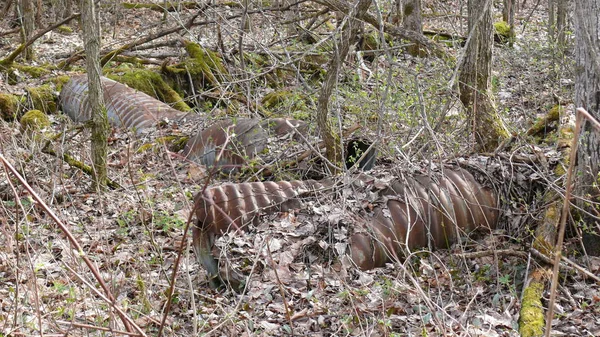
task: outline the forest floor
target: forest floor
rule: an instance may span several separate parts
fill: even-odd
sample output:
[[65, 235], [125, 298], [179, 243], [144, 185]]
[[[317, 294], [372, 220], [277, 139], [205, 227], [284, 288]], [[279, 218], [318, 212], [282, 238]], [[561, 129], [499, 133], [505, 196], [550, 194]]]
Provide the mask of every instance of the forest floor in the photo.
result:
[[[521, 294], [527, 275], [542, 262], [529, 254], [544, 189], [542, 181], [555, 179], [550, 168], [515, 168], [505, 182], [524, 181], [531, 184], [524, 201], [509, 201], [497, 230], [476, 240], [467, 239], [447, 250], [417, 251], [404, 261], [369, 271], [359, 271], [329, 242], [322, 226], [335, 232], [338, 203], [310, 200], [307, 210], [268, 218], [252, 231], [227, 235], [218, 244], [229, 245], [233, 262], [249, 276], [244, 292], [210, 289], [205, 272], [195, 259], [187, 236], [164, 333], [168, 336], [214, 335], [267, 336], [293, 335], [333, 336], [517, 336]], [[109, 141], [109, 177], [123, 187], [100, 194], [91, 193], [91, 177], [42, 151], [48, 138], [20, 132], [19, 121], [0, 121], [0, 152], [22, 175], [51, 210], [68, 227], [109, 286], [117, 305], [148, 335], [156, 335], [163, 316], [169, 286], [194, 196], [207, 182], [205, 172], [159, 144], [160, 131], [135, 137], [117, 129]], [[4, 169], [0, 176], [0, 336], [62, 335], [121, 335], [124, 327], [109, 302], [93, 289], [100, 289], [84, 262], [38, 201]], [[378, 134], [372, 114], [378, 114], [381, 130], [379, 165], [372, 174], [384, 176], [390, 167], [415, 168], [470, 155], [468, 129], [455, 97], [446, 89], [455, 67], [433, 58], [414, 58], [395, 47], [392, 62], [381, 55], [366, 64], [374, 74], [371, 79], [358, 77], [354, 60], [347, 63], [333, 99], [333, 110], [345, 117], [348, 124], [357, 122], [367, 126], [364, 135]], [[529, 2], [518, 12], [515, 46], [495, 44], [492, 87], [498, 110], [512, 134], [522, 135], [538, 119], [559, 103], [565, 107], [564, 119], [573, 118], [573, 48], [567, 48], [565, 57], [559, 58], [547, 41], [545, 7]], [[571, 269], [561, 277], [553, 329], [554, 336], [600, 336], [600, 287]], [[193, 11], [171, 12], [166, 25], [160, 25], [162, 13], [146, 9], [116, 9], [101, 2], [103, 45], [109, 49], [184, 20]], [[50, 114], [52, 124], [46, 134], [65, 133], [51, 144], [58, 153], [68, 153], [89, 164], [89, 133], [73, 133], [73, 126], [63, 114]], [[50, 33], [35, 44], [39, 64], [57, 64], [83, 46], [79, 36]], [[252, 16], [256, 29], [246, 36], [247, 48], [280, 57], [281, 49], [266, 48], [283, 27], [274, 23], [269, 13]], [[0, 73], [0, 93], [26, 94], [26, 89], [56, 76], [83, 72], [83, 62], [68, 70], [54, 70], [40, 78], [22, 77], [13, 85]], [[221, 18], [225, 45], [232, 54], [237, 45], [237, 21], [226, 18], [240, 10], [223, 6], [207, 12], [207, 17]], [[556, 136], [549, 136], [534, 144], [532, 139], [519, 138], [512, 153], [554, 157]], [[425, 30], [443, 30], [464, 36], [465, 20], [455, 15], [425, 17]], [[211, 49], [217, 49], [214, 29], [202, 26], [160, 40], [192, 39]], [[600, 260], [580, 256], [576, 239], [567, 239], [568, 257], [594, 274], [600, 274]], [[182, 48], [166, 46], [138, 54], [170, 63], [186, 55]], [[319, 81], [289, 81], [288, 87], [300, 92], [314, 103], [320, 89]], [[226, 106], [205, 104], [200, 109], [208, 121], [228, 114]], [[0, 59], [18, 45], [17, 35], [0, 36]], [[248, 99], [255, 102], [272, 90], [255, 82], [247, 90]], [[454, 12], [453, 2], [433, 2], [437, 13]], [[419, 111], [426, 110], [426, 120], [440, 127], [429, 133]], [[0, 23], [0, 30], [10, 29], [7, 16]], [[277, 113], [284, 114], [291, 107], [283, 105]], [[153, 144], [152, 150], [140, 151], [147, 144]], [[542, 303], [547, 305], [548, 293], [544, 292]], [[312, 223], [317, 215], [324, 223]], [[232, 63], [230, 73], [239, 72]], [[380, 85], [385, 77], [387, 91]], [[457, 55], [461, 49], [448, 49]], [[242, 107], [239, 114], [250, 114]]]

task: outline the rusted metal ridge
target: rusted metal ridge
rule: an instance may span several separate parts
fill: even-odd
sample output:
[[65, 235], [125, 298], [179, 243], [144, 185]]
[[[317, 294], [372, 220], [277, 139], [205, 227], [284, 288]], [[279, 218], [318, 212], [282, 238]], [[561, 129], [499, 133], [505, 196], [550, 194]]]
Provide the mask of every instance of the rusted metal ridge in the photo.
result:
[[[217, 166], [223, 172], [232, 172], [238, 169], [266, 149], [270, 138], [285, 136], [291, 134], [293, 139], [297, 132], [305, 134], [308, 128], [304, 121], [282, 118], [275, 118], [263, 120], [239, 118], [234, 120], [224, 120], [216, 123], [199, 133], [188, 141], [182, 155], [191, 160], [200, 163], [208, 167]], [[277, 146], [284, 146], [283, 143]]]

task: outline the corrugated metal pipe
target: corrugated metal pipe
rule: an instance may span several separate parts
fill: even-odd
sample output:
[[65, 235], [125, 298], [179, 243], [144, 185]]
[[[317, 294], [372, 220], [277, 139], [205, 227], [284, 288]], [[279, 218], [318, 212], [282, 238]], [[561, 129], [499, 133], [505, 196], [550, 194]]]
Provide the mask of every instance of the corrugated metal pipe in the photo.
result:
[[[408, 175], [385, 184], [374, 184], [375, 179], [361, 174], [362, 187], [376, 193], [376, 201], [370, 203], [373, 207], [351, 211], [359, 213], [364, 222], [349, 224], [350, 256], [356, 265], [364, 270], [382, 266], [387, 262], [401, 259], [409, 251], [420, 248], [447, 248], [458, 240], [459, 236], [470, 232], [480, 227], [495, 229], [499, 214], [497, 197], [493, 190], [477, 182], [471, 173], [463, 169], [453, 168], [428, 175], [418, 174]], [[196, 225], [193, 231], [194, 247], [198, 260], [203, 264], [211, 278], [218, 274], [218, 265], [212, 254], [212, 247], [215, 237], [229, 231], [242, 229], [250, 223], [257, 220], [260, 214], [268, 214], [302, 208], [302, 196], [316, 196], [324, 190], [334, 188], [332, 181], [310, 181], [259, 182], [221, 185], [207, 189], [195, 197], [195, 207]]]
[[[172, 108], [168, 105], [144, 93], [131, 88], [125, 85], [107, 78], [101, 77], [104, 101], [109, 121], [113, 127], [121, 127], [139, 132], [144, 129], [166, 119], [173, 121], [179, 120], [188, 114]], [[91, 119], [91, 113], [88, 100], [88, 82], [87, 75], [77, 75], [72, 77], [63, 87], [60, 94], [60, 100], [63, 112], [76, 122], [84, 122]]]

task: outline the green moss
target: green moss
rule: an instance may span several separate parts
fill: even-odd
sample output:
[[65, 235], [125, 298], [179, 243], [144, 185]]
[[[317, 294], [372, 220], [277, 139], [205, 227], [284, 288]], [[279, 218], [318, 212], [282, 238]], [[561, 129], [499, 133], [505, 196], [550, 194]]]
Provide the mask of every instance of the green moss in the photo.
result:
[[371, 51], [379, 49], [380, 42], [378, 32], [374, 31], [373, 30], [372, 32], [365, 34], [362, 47], [362, 50], [369, 51]]
[[519, 331], [522, 337], [543, 336], [544, 320], [543, 307], [540, 299], [544, 289], [543, 284], [535, 282], [526, 287], [523, 295], [522, 304], [519, 321]]
[[156, 146], [155, 145], [154, 143], [145, 143], [138, 148], [136, 152], [138, 153], [142, 153], [152, 149]]
[[73, 29], [70, 27], [66, 25], [62, 25], [58, 27], [57, 30], [59, 33], [65, 35], [69, 35], [73, 33]]
[[50, 121], [47, 115], [42, 112], [43, 111], [37, 110], [30, 110], [23, 115], [20, 121], [21, 127], [21, 132], [32, 131], [38, 131], [45, 128], [50, 126]]
[[54, 67], [47, 65], [43, 66], [34, 66], [22, 65], [15, 63], [14, 62], [13, 67], [29, 75], [34, 78], [38, 78], [44, 75], [46, 75], [50, 73], [49, 69]]
[[50, 82], [52, 82], [55, 86], [56, 92], [60, 92], [62, 89], [63, 85], [67, 83], [70, 79], [71, 77], [68, 75], [60, 75], [62, 76], [57, 76], [51, 79]]
[[262, 100], [262, 103], [265, 108], [273, 108], [277, 106], [282, 104], [292, 96], [292, 92], [288, 90], [280, 90], [282, 91], [277, 91], [269, 93], [264, 96]]
[[22, 100], [18, 96], [10, 94], [0, 93], [0, 117], [7, 121], [12, 121], [17, 118], [21, 106]]
[[171, 105], [176, 109], [184, 112], [191, 111], [191, 108], [186, 104], [178, 93], [165, 82], [159, 74], [150, 70], [142, 69], [127, 69], [122, 72], [110, 74], [107, 74], [107, 77], [154, 97], [161, 101]]
[[499, 21], [494, 23], [495, 32], [495, 36], [497, 41], [503, 43], [511, 41], [515, 36], [515, 34], [508, 23], [504, 21]]
[[[192, 42], [186, 41], [184, 45], [189, 57], [181, 63], [173, 66], [163, 66], [161, 70], [175, 89], [190, 95], [209, 88], [220, 87], [220, 83], [230, 81], [230, 77], [222, 59], [217, 53], [204, 48], [197, 44]], [[192, 82], [194, 87], [189, 87]]]
[[544, 117], [537, 120], [531, 128], [527, 131], [527, 135], [538, 137], [547, 137], [548, 133], [556, 129], [559, 119], [561, 114], [564, 114], [565, 108], [559, 105], [556, 105], [550, 109], [548, 113]]
[[[305, 120], [310, 116], [307, 105], [307, 97], [301, 93], [296, 92], [289, 90], [279, 90], [266, 94], [263, 98], [261, 102], [265, 109], [277, 111], [277, 115], [286, 116], [292, 116], [293, 118]], [[272, 113], [269, 117], [273, 115]]]
[[172, 135], [170, 136], [161, 137], [157, 138], [157, 143], [164, 143], [170, 151], [174, 152], [178, 152], [182, 150], [183, 150], [189, 139], [189, 136], [184, 136]]
[[187, 41], [185, 44], [185, 49], [190, 56], [193, 67], [198, 73], [198, 71], [206, 77], [213, 86], [219, 85], [218, 78], [222, 78], [228, 74], [221, 58], [217, 53], [204, 48], [197, 44]]
[[36, 87], [30, 87], [26, 89], [28, 96], [32, 103], [32, 108], [34, 109], [43, 111], [45, 113], [55, 113], [57, 110], [57, 96], [55, 95], [55, 91], [50, 84], [46, 84]]

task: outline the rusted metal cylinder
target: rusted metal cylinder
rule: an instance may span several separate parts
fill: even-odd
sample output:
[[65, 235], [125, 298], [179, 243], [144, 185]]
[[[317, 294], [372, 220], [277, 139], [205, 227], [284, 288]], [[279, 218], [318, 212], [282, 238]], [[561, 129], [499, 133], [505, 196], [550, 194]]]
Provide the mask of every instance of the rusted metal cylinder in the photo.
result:
[[[266, 149], [270, 139], [274, 137], [281, 137], [291, 134], [295, 140], [296, 132], [306, 134], [307, 126], [305, 122], [297, 120], [281, 118], [275, 118], [263, 120], [255, 119], [242, 119], [220, 121], [199, 133], [188, 141], [183, 153], [186, 158], [209, 167], [217, 166], [221, 171], [229, 173], [238, 169]], [[279, 143], [280, 147], [285, 145]]]
[[332, 184], [326, 181], [322, 182], [309, 180], [307, 181], [257, 182], [233, 184], [227, 184], [210, 188], [196, 195], [194, 206], [196, 221], [196, 225], [193, 230], [193, 244], [196, 255], [203, 264], [210, 276], [216, 276], [218, 271], [217, 263], [212, 255], [212, 247], [215, 235], [219, 235], [231, 230], [240, 230], [258, 218], [259, 214], [272, 214], [278, 212], [284, 212], [301, 208], [300, 197], [314, 192]]
[[461, 169], [447, 170], [433, 177], [424, 175], [417, 175], [396, 180], [379, 193], [385, 200], [383, 204], [375, 208], [363, 225], [350, 239], [352, 260], [363, 270], [379, 267], [392, 260], [400, 260], [410, 251], [420, 248], [446, 248], [455, 243], [461, 235], [465, 235], [480, 227], [495, 229], [499, 217], [498, 200], [493, 190], [478, 183], [468, 171]]
[[[412, 250], [420, 248], [446, 248], [455, 243], [461, 235], [465, 235], [480, 227], [491, 229], [496, 227], [499, 215], [497, 198], [493, 190], [478, 183], [467, 170], [453, 168], [429, 175], [417, 174], [396, 179], [385, 185], [377, 184], [377, 197], [372, 210], [349, 210], [362, 214], [362, 220], [350, 224], [350, 255], [355, 264], [363, 270], [379, 267], [392, 260], [400, 260]], [[225, 185], [211, 188], [196, 196], [195, 202], [196, 226], [194, 230], [194, 245], [197, 255], [211, 275], [216, 275], [217, 265], [210, 252], [214, 236], [233, 229], [241, 229], [260, 215], [300, 208], [300, 196], [317, 193], [334, 184], [329, 181], [293, 181], [288, 182], [261, 182]], [[364, 174], [357, 178], [363, 181], [374, 180]], [[374, 188], [375, 184], [365, 183], [366, 188]]]
[[[187, 113], [176, 110], [164, 103], [146, 94], [131, 88], [125, 85], [107, 78], [101, 77], [104, 101], [109, 121], [113, 127], [121, 127], [134, 130], [138, 132], [165, 119], [176, 120], [183, 118]], [[89, 106], [88, 85], [87, 75], [77, 75], [72, 77], [63, 87], [60, 94], [60, 100], [63, 112], [76, 122], [84, 122], [91, 119], [91, 111]]]

